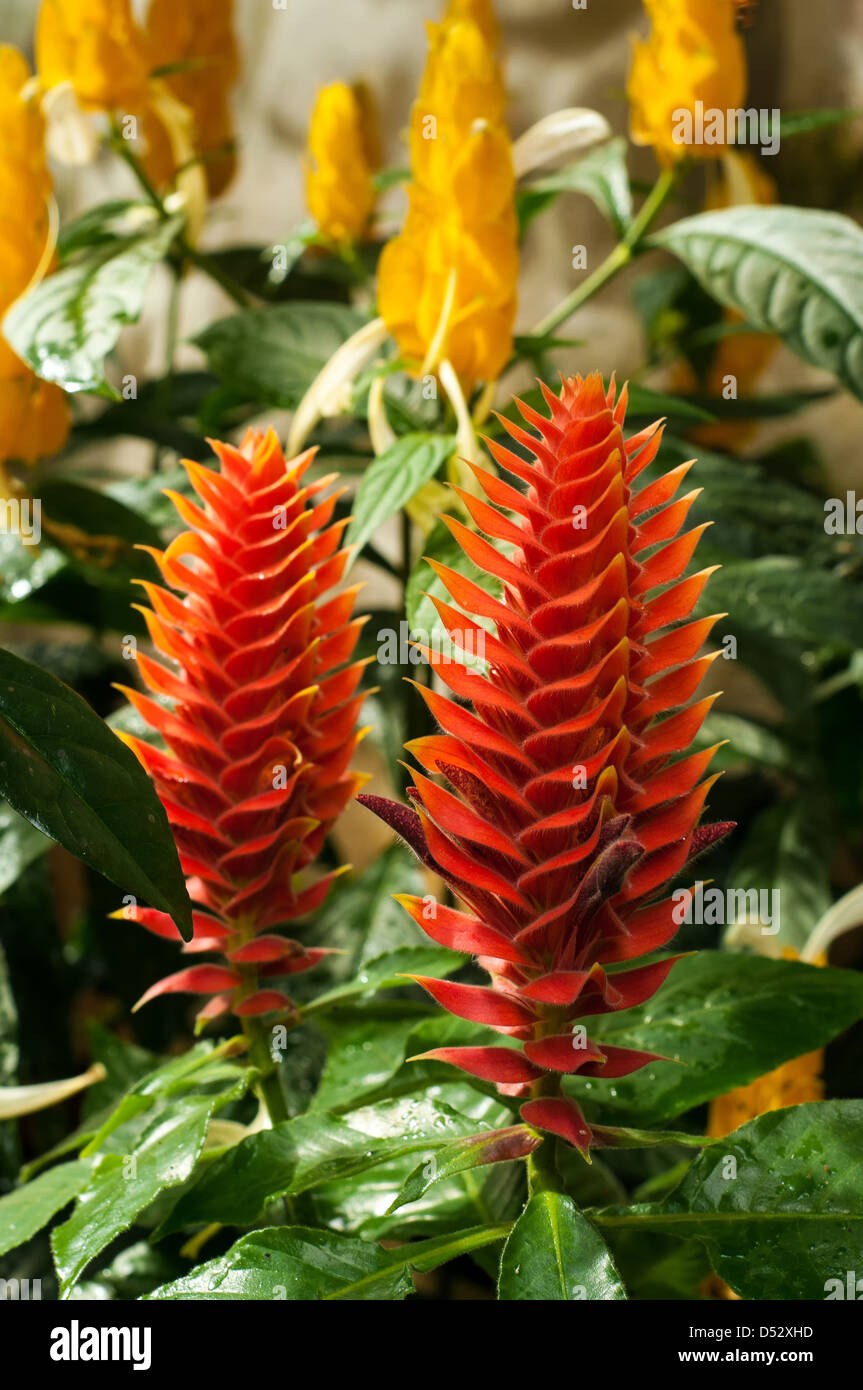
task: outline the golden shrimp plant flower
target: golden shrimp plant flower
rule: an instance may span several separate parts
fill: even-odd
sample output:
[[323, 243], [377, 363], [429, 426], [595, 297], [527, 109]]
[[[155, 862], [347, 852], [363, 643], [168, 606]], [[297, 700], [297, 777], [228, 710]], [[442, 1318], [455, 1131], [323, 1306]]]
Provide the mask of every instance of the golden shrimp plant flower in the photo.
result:
[[718, 158], [725, 147], [722, 143], [690, 145], [677, 142], [673, 136], [679, 112], [695, 113], [696, 101], [703, 103], [703, 109], [717, 109], [723, 112], [741, 107], [746, 92], [746, 67], [744, 47], [735, 23], [739, 6], [732, 0], [643, 0], [652, 26], [647, 41], [636, 41], [627, 87], [630, 110], [630, 132], [634, 143], [652, 146], [660, 163], [669, 167], [685, 157]]
[[[234, 0], [151, 0], [146, 23], [146, 36], [151, 64], [157, 73], [165, 69], [160, 79], [171, 95], [191, 113], [191, 141], [196, 157], [202, 161], [210, 197], [216, 197], [227, 188], [235, 172], [234, 135], [230, 96], [238, 73], [238, 55], [233, 26]], [[171, 182], [177, 174], [177, 151], [172, 144], [170, 127], [161, 123], [158, 100], [145, 120], [148, 151], [144, 166], [159, 188]]]
[[[151, 607], [143, 610], [154, 645], [176, 670], [140, 652], [138, 670], [151, 695], [124, 688], [128, 698], [167, 746], [162, 749], [134, 737], [125, 737], [154, 781], [172, 826], [195, 911], [193, 939], [182, 950], [194, 956], [216, 954], [222, 961], [190, 965], [151, 987], [139, 1002], [173, 991], [209, 995], [202, 1019], [230, 1010], [242, 1016], [291, 1009], [291, 999], [272, 981], [312, 968], [326, 951], [307, 949], [278, 929], [322, 903], [334, 874], [307, 877], [330, 827], [364, 779], [348, 769], [358, 739], [359, 683], [365, 662], [351, 659], [362, 621], [350, 617], [356, 588], [333, 593], [348, 559], [339, 542], [347, 520], [332, 520], [338, 493], [327, 492], [334, 475], [304, 483], [314, 450], [287, 462], [273, 431], [247, 434], [240, 448], [213, 442], [220, 470], [184, 463], [201, 505], [170, 491], [179, 514], [190, 526], [163, 551], [151, 551], [167, 587], [143, 583]], [[165, 913], [133, 905], [118, 912], [159, 935], [180, 941], [177, 927]]]
[[364, 794], [360, 799], [394, 827], [468, 910], [409, 896], [399, 899], [424, 931], [438, 943], [473, 954], [490, 977], [490, 986], [414, 977], [453, 1014], [503, 1034], [515, 1045], [444, 1047], [428, 1053], [521, 1098], [521, 1119], [582, 1149], [599, 1142], [563, 1078], [622, 1078], [657, 1057], [588, 1037], [592, 1018], [646, 1002], [662, 984], [676, 958], [670, 954], [635, 964], [669, 943], [678, 930], [667, 886], [699, 852], [730, 827], [697, 825], [715, 777], [706, 774], [714, 749], [687, 752], [713, 700], [690, 701], [715, 654], [700, 655], [715, 618], [690, 616], [711, 570], [684, 575], [704, 526], [683, 529], [697, 490], [675, 496], [691, 464], [682, 464], [638, 488], [636, 481], [657, 455], [663, 429], [658, 425], [626, 437], [626, 388], [619, 395], [596, 375], [564, 381], [559, 395], [543, 387], [551, 418], [521, 403], [521, 414], [534, 431], [501, 421], [530, 460], [496, 443], [489, 445], [499, 465], [526, 485], [523, 492], [477, 465], [473, 471], [489, 501], [457, 489], [479, 532], [452, 517], [443, 518], [469, 559], [502, 588], [499, 598], [447, 565], [430, 562], [455, 603], [434, 602], [456, 645], [484, 651], [489, 667], [484, 674], [429, 650], [428, 659], [455, 700], [423, 685], [421, 693], [442, 731], [407, 744], [422, 769], [413, 773], [412, 808]]
[[[22, 54], [10, 46], [0, 46], [0, 194], [4, 211], [0, 224], [0, 317], [40, 274], [49, 268], [52, 260], [53, 237], [51, 213], [52, 185], [44, 154], [44, 122], [32, 85], [29, 67]], [[29, 463], [59, 450], [67, 439], [69, 424], [68, 409], [63, 391], [55, 385], [41, 381], [0, 336], [0, 464], [13, 457]]]
[[130, 113], [139, 111], [144, 103], [149, 70], [148, 52], [144, 36], [133, 15], [130, 0], [42, 0], [37, 23], [35, 43], [37, 68], [41, 86], [47, 90], [70, 83], [81, 107], [86, 110], [117, 110]]
[[420, 91], [412, 111], [410, 137], [412, 181], [408, 189], [409, 207], [402, 232], [385, 246], [379, 268], [379, 309], [406, 359], [429, 371], [448, 359], [466, 391], [477, 381], [496, 379], [511, 354], [518, 276], [518, 228], [514, 202], [515, 180], [510, 139], [504, 120], [505, 91], [499, 64], [489, 38], [489, 20], [482, 26], [467, 13], [480, 7], [457, 4], [441, 25], [429, 25], [430, 51]]
[[312, 112], [308, 135], [308, 158], [305, 171], [307, 204], [321, 235], [336, 243], [359, 242], [367, 236], [376, 198], [373, 176], [381, 162], [376, 117], [368, 90], [363, 86], [337, 82], [320, 89]]

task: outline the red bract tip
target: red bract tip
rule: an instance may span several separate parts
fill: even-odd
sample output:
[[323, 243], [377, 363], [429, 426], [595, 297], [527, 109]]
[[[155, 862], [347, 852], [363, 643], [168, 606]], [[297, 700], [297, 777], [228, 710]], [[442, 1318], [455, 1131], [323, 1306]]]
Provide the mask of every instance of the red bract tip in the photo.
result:
[[[126, 739], [151, 775], [172, 826], [191, 895], [198, 905], [192, 949], [221, 951], [232, 967], [203, 966], [180, 972], [150, 989], [141, 1002], [162, 993], [186, 989], [219, 996], [201, 1011], [206, 1017], [229, 1008], [242, 1015], [292, 1007], [288, 997], [273, 989], [258, 989], [258, 977], [297, 973], [316, 964], [321, 955], [267, 930], [304, 914], [321, 903], [332, 877], [304, 885], [299, 877], [315, 860], [328, 829], [364, 780], [348, 768], [356, 743], [363, 663], [352, 659], [360, 624], [350, 616], [356, 589], [330, 595], [342, 576], [347, 553], [339, 546], [345, 522], [331, 520], [337, 494], [322, 495], [329, 479], [302, 484], [313, 451], [287, 462], [274, 433], [250, 431], [239, 448], [213, 441], [220, 469], [184, 463], [201, 505], [171, 492], [177, 511], [190, 526], [162, 552], [150, 551], [168, 587], [144, 583], [150, 607], [143, 610], [155, 646], [172, 668], [142, 654], [138, 664], [145, 685], [158, 700], [129, 689], [128, 698], [168, 747], [166, 752], [131, 736]], [[165, 915], [139, 908], [132, 916], [158, 935], [176, 935]]]
[[[660, 423], [627, 440], [624, 433], [625, 389], [617, 400], [596, 375], [564, 381], [560, 394], [545, 390], [550, 419], [517, 402], [533, 433], [503, 419], [508, 431], [533, 460], [490, 443], [496, 462], [528, 486], [524, 493], [479, 468], [474, 470], [490, 502], [462, 495], [479, 531], [516, 547], [506, 559], [491, 543], [454, 520], [449, 527], [475, 565], [501, 582], [497, 599], [443, 565], [437, 571], [457, 605], [495, 624], [484, 646], [489, 663], [486, 675], [430, 652], [432, 664], [458, 702], [426, 688], [421, 690], [443, 732], [409, 745], [425, 772], [442, 777], [443, 786], [418, 773], [410, 793], [413, 809], [362, 796], [450, 886], [470, 915], [441, 905], [434, 915], [408, 897], [402, 903], [434, 941], [476, 954], [492, 979], [488, 989], [426, 979], [422, 984], [446, 1009], [517, 1038], [524, 1051], [492, 1047], [438, 1050], [433, 1054], [501, 1087], [532, 1095], [521, 1109], [524, 1120], [586, 1150], [591, 1132], [574, 1102], [558, 1094], [562, 1074], [621, 1077], [653, 1060], [653, 1054], [593, 1043], [574, 1021], [640, 1004], [659, 988], [673, 960], [607, 973], [605, 966], [634, 960], [667, 944], [677, 931], [672, 898], [656, 898], [691, 857], [731, 827], [697, 827], [712, 777], [704, 777], [712, 750], [684, 757], [712, 702], [689, 703], [710, 659], [698, 655], [715, 619], [689, 618], [710, 571], [684, 577], [703, 527], [684, 530], [694, 493], [674, 498], [687, 470], [679, 467], [636, 490], [636, 479], [655, 458], [663, 435]], [[459, 626], [459, 611], [441, 602], [439, 612], [449, 628]]]

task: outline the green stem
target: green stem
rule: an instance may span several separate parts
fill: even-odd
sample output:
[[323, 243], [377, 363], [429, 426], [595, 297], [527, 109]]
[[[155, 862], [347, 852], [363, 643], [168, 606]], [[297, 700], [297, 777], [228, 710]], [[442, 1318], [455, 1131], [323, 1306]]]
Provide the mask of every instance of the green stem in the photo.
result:
[[254, 301], [244, 288], [205, 253], [199, 251], [181, 236], [177, 240], [184, 256], [224, 290], [227, 295], [241, 308], [253, 308]]
[[543, 1191], [562, 1193], [564, 1189], [562, 1179], [556, 1163], [556, 1140], [549, 1134], [538, 1147], [528, 1156], [527, 1165], [529, 1195], [533, 1196], [537, 1193]]
[[267, 1110], [270, 1121], [273, 1126], [289, 1119], [290, 1115], [277, 1072], [271, 1057], [265, 1029], [258, 1018], [253, 1016], [243, 1018], [243, 1031], [249, 1043], [249, 1056], [253, 1064], [260, 1071], [256, 1085], [259, 1095]]
[[[163, 379], [158, 383], [155, 395], [155, 411], [157, 415], [168, 415], [171, 409], [174, 383], [173, 379], [179, 326], [179, 314], [182, 282], [184, 271], [184, 265], [172, 266], [172, 280], [168, 308], [166, 331], [165, 365]], [[160, 470], [163, 454], [163, 447], [157, 444], [154, 449], [152, 469], [154, 473]]]
[[554, 331], [633, 259], [646, 232], [652, 224], [673, 189], [678, 177], [678, 168], [663, 171], [623, 238], [594, 272], [532, 330], [534, 336], [546, 335]]
[[[207, 255], [191, 245], [183, 235], [179, 234], [175, 240], [184, 260], [191, 262], [217, 284], [242, 308], [252, 307], [254, 301], [244, 288]], [[158, 192], [137, 160], [122, 135], [116, 128], [110, 145], [129, 167], [143, 191], [162, 219], [166, 219], [169, 215]]]

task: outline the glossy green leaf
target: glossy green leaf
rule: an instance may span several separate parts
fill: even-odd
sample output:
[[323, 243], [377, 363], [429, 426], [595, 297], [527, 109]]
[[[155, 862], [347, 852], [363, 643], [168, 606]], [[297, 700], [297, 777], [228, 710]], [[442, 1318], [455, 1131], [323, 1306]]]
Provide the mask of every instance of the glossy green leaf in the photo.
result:
[[[0, 601], [11, 609], [33, 598], [43, 586], [63, 568], [66, 562], [62, 553], [48, 541], [44, 533], [38, 545], [22, 542], [21, 536], [10, 531], [0, 532]], [[8, 611], [3, 615], [6, 621], [14, 618], [14, 613]]]
[[[525, 1199], [526, 1173], [522, 1163], [495, 1163], [476, 1169], [466, 1169], [436, 1183], [419, 1198], [391, 1213], [389, 1207], [417, 1164], [416, 1154], [405, 1153], [356, 1175], [316, 1186], [304, 1200], [316, 1223], [370, 1239], [404, 1240], [453, 1232], [490, 1219], [514, 1219], [521, 1210]], [[482, 1094], [468, 1082], [447, 1079], [434, 1087], [435, 1102], [449, 1106], [470, 1122], [470, 1132], [492, 1131], [511, 1122], [511, 1114], [498, 1097]], [[621, 1199], [616, 1191], [591, 1198], [594, 1205], [606, 1205]], [[447, 1149], [428, 1150], [422, 1165], [438, 1162]], [[422, 1079], [410, 1098], [424, 1103], [428, 1095]], [[365, 1109], [347, 1116], [352, 1123], [356, 1113], [365, 1114]], [[459, 1076], [450, 1068], [451, 1077]]]
[[830, 371], [853, 393], [863, 398], [863, 231], [849, 218], [833, 212], [783, 206], [741, 206], [697, 214], [668, 226], [651, 238], [652, 243], [676, 254], [713, 298], [742, 314], [754, 328], [779, 335], [791, 349], [812, 365]]
[[506, 1223], [477, 1228], [384, 1251], [376, 1244], [331, 1233], [300, 1228], [268, 1228], [242, 1237], [225, 1255], [206, 1263], [187, 1276], [154, 1291], [148, 1298], [155, 1300], [248, 1299], [256, 1300], [325, 1301], [339, 1300], [362, 1301], [399, 1300], [414, 1292], [410, 1270], [426, 1271], [461, 1255], [499, 1241], [510, 1230]]
[[326, 1182], [345, 1178], [396, 1157], [419, 1152], [431, 1153], [473, 1129], [473, 1121], [434, 1101], [408, 1098], [353, 1112], [349, 1122], [328, 1114], [308, 1113], [249, 1136], [210, 1163], [193, 1187], [184, 1193], [158, 1233], [162, 1237], [191, 1224], [215, 1222], [236, 1225], [252, 1225], [268, 1203], [280, 1197], [297, 1195]]
[[500, 590], [499, 581], [478, 569], [468, 557], [458, 542], [443, 522], [438, 522], [423, 542], [422, 554], [410, 575], [406, 589], [406, 614], [411, 631], [421, 642], [444, 655], [454, 656], [469, 666], [482, 664], [479, 653], [474, 653], [453, 642], [443, 625], [433, 601], [434, 597], [452, 604], [452, 599], [444, 582], [433, 569], [428, 560], [433, 560], [463, 575], [488, 592], [495, 594]]
[[829, 871], [831, 828], [820, 802], [807, 791], [802, 797], [770, 807], [754, 819], [742, 848], [729, 868], [729, 881], [738, 889], [776, 889], [781, 906], [777, 941], [801, 954], [815, 926], [832, 904]]
[[51, 846], [52, 841], [6, 803], [0, 803], [0, 893], [5, 892], [18, 878], [25, 868]]
[[698, 1238], [706, 1247], [715, 1270], [742, 1298], [760, 1300], [845, 1298], [848, 1272], [859, 1271], [863, 1234], [863, 1194], [859, 1162], [863, 1101], [829, 1100], [766, 1113], [735, 1131], [695, 1160], [677, 1189], [662, 1203], [590, 1212], [602, 1232], [635, 1231]]
[[74, 691], [41, 669], [7, 652], [0, 652], [0, 793], [27, 821], [140, 901], [171, 914], [185, 939], [192, 937], [191, 907], [168, 820], [151, 782], [134, 755]]
[[[119, 1235], [164, 1191], [189, 1180], [202, 1151], [211, 1115], [246, 1090], [251, 1073], [235, 1073], [223, 1089], [205, 1094], [172, 1094], [169, 1104], [158, 1108], [128, 1153], [107, 1152], [99, 1158], [86, 1187], [82, 1190], [71, 1216], [53, 1232], [51, 1243], [62, 1294], [68, 1291], [91, 1261]], [[210, 1068], [209, 1077], [215, 1079], [215, 1068]]]
[[523, 187], [516, 196], [522, 228], [563, 192], [578, 192], [586, 195], [611, 222], [619, 237], [623, 235], [632, 219], [632, 196], [626, 162], [627, 142], [620, 137], [607, 142], [586, 154], [583, 158]]
[[347, 980], [315, 998], [312, 1004], [304, 1011], [307, 1015], [320, 1012], [337, 1004], [342, 1004], [383, 989], [411, 987], [412, 982], [407, 976], [414, 974], [427, 975], [434, 978], [444, 978], [453, 973], [466, 963], [469, 956], [431, 945], [418, 945], [399, 948], [361, 965], [355, 978]]
[[489, 1164], [523, 1159], [540, 1142], [525, 1125], [514, 1125], [500, 1130], [471, 1135], [447, 1145], [411, 1171], [388, 1210], [392, 1212], [405, 1205], [417, 1201], [435, 1184], [456, 1175]]
[[352, 520], [344, 544], [354, 546], [359, 551], [381, 526], [401, 509], [425, 483], [432, 479], [456, 448], [454, 436], [414, 432], [402, 436], [372, 462], [364, 474], [354, 503]]
[[52, 1168], [0, 1198], [0, 1255], [26, 1242], [49, 1222], [55, 1214], [73, 1200], [87, 1183], [91, 1170], [90, 1163], [75, 1160]]
[[358, 875], [346, 875], [339, 879], [315, 919], [315, 940], [347, 951], [345, 979], [359, 973], [359, 968], [397, 949], [428, 944], [428, 940], [401, 905], [394, 901], [394, 894], [421, 894], [423, 890], [422, 870], [414, 856], [401, 843], [395, 843], [380, 854]]
[[182, 225], [182, 218], [170, 218], [155, 222], [135, 237], [110, 240], [106, 246], [70, 261], [15, 302], [3, 322], [3, 332], [14, 349], [42, 379], [57, 383], [67, 392], [89, 391], [116, 396], [105, 377], [105, 359], [115, 345], [123, 327], [138, 320], [154, 266], [164, 257]]
[[726, 565], [713, 576], [697, 611], [702, 612], [706, 603], [711, 613], [725, 609], [724, 630], [733, 633], [741, 627], [781, 642], [799, 642], [815, 648], [830, 644], [845, 648], [863, 647], [863, 594], [837, 573], [814, 569], [808, 561], [784, 556], [769, 555], [762, 558]]
[[249, 1073], [226, 1059], [238, 1050], [233, 1041], [229, 1040], [217, 1047], [208, 1042], [198, 1043], [181, 1055], [172, 1057], [134, 1082], [97, 1130], [84, 1151], [85, 1156], [98, 1151], [108, 1137], [131, 1119], [149, 1111], [157, 1104], [192, 1090], [200, 1092], [206, 1088], [226, 1082], [231, 1087], [239, 1086]]
[[577, 1095], [598, 1105], [602, 1123], [643, 1126], [664, 1121], [733, 1088], [745, 1085], [785, 1062], [821, 1046], [863, 1016], [863, 976], [853, 972], [729, 952], [701, 951], [678, 962], [657, 994], [644, 1005], [591, 1021], [591, 1034], [603, 1042], [656, 1052], [680, 1061], [651, 1063], [632, 1076], [613, 1081], [573, 1081], [565, 1084]]
[[626, 1293], [604, 1240], [588, 1219], [580, 1213], [571, 1199], [559, 1193], [545, 1191], [533, 1194], [508, 1238], [501, 1259], [498, 1289], [500, 1300], [561, 1301], [605, 1301], [626, 1299]]
[[324, 365], [341, 345], [366, 322], [365, 317], [346, 305], [319, 302], [292, 302], [235, 314], [211, 324], [196, 337], [195, 342], [205, 353], [211, 371], [233, 390], [263, 405], [294, 409]]

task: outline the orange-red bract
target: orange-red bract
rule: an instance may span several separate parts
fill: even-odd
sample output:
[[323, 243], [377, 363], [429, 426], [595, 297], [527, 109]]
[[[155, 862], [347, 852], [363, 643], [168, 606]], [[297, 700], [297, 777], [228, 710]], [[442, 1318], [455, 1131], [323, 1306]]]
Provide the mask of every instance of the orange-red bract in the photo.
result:
[[[550, 418], [519, 402], [528, 429], [503, 420], [522, 453], [489, 443], [497, 463], [526, 486], [523, 491], [480, 467], [473, 468], [489, 502], [458, 491], [483, 537], [453, 518], [444, 518], [473, 564], [499, 581], [499, 599], [451, 568], [431, 562], [457, 606], [435, 601], [442, 622], [461, 646], [483, 645], [489, 668], [483, 674], [432, 650], [427, 656], [455, 700], [424, 687], [421, 692], [442, 731], [407, 745], [421, 767], [409, 792], [414, 809], [368, 795], [359, 798], [399, 832], [469, 911], [406, 896], [400, 901], [437, 943], [475, 954], [492, 979], [489, 987], [416, 977], [445, 1009], [521, 1042], [521, 1046], [446, 1047], [428, 1054], [497, 1084], [502, 1093], [523, 1097], [522, 1119], [585, 1150], [592, 1134], [575, 1100], [563, 1093], [563, 1076], [621, 1078], [655, 1058], [653, 1053], [594, 1042], [573, 1022], [643, 1003], [661, 986], [675, 957], [631, 964], [666, 945], [678, 930], [666, 884], [728, 826], [697, 827], [713, 777], [705, 776], [713, 748], [685, 755], [712, 701], [689, 702], [713, 657], [698, 655], [716, 618], [690, 618], [711, 570], [684, 577], [703, 527], [685, 528], [695, 491], [677, 497], [688, 463], [639, 488], [637, 480], [656, 456], [663, 432], [659, 423], [628, 438], [624, 434], [626, 397], [594, 376], [565, 380], [559, 395], [543, 387]], [[483, 639], [469, 614], [493, 626]]]
[[[364, 779], [348, 769], [358, 739], [359, 685], [364, 663], [352, 659], [362, 620], [350, 617], [356, 588], [333, 594], [348, 557], [340, 542], [347, 519], [332, 520], [338, 494], [328, 490], [335, 474], [303, 484], [314, 450], [287, 462], [274, 433], [249, 431], [240, 448], [213, 442], [221, 470], [184, 462], [201, 505], [175, 492], [168, 493], [188, 527], [162, 551], [151, 551], [167, 587], [143, 583], [151, 607], [142, 608], [154, 645], [177, 669], [139, 653], [138, 667], [151, 696], [124, 687], [130, 700], [167, 747], [126, 738], [155, 782], [171, 823], [194, 905], [194, 938], [182, 949], [191, 954], [218, 952], [225, 962], [193, 965], [155, 984], [139, 1002], [167, 992], [187, 991], [211, 996], [202, 1015], [253, 1014], [291, 1008], [289, 996], [263, 982], [313, 967], [325, 952], [306, 948], [273, 929], [312, 910], [323, 901], [333, 874], [309, 880], [302, 872], [312, 864], [331, 825]], [[134, 905], [121, 913], [158, 934], [178, 939], [176, 927], [167, 915]]]

